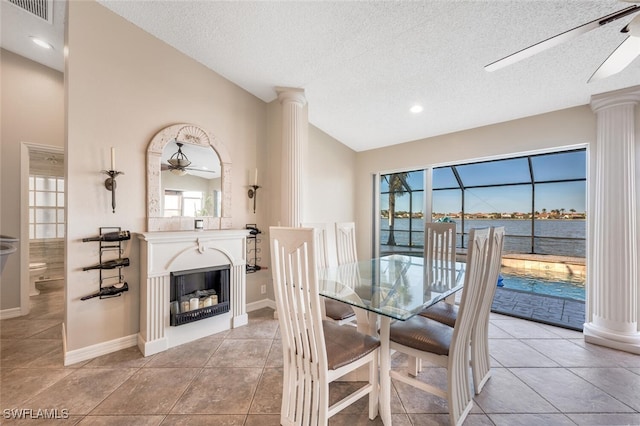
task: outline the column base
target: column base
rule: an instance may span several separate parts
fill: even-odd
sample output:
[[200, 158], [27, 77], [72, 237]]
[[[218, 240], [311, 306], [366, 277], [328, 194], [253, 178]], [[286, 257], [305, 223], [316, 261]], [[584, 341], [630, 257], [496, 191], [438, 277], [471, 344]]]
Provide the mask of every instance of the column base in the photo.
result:
[[606, 329], [593, 324], [594, 323], [584, 323], [584, 336], [586, 342], [619, 350], [636, 354], [640, 354], [640, 332], [630, 333], [622, 333]]

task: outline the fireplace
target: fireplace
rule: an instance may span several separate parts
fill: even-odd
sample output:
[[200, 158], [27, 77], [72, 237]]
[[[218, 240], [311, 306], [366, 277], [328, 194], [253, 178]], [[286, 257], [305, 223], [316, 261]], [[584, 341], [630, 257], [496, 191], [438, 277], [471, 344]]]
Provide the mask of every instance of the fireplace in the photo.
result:
[[[140, 233], [140, 260], [141, 264], [140, 297], [140, 331], [138, 335], [138, 346], [144, 355], [148, 356], [191, 341], [248, 324], [248, 317], [246, 311], [246, 240], [249, 230], [209, 230], [205, 231], [177, 231]], [[180, 306], [181, 296], [188, 296], [190, 304], [188, 311]], [[195, 273], [193, 280], [188, 276]]]
[[229, 265], [174, 272], [170, 272], [170, 326], [178, 326], [229, 312], [230, 269]]

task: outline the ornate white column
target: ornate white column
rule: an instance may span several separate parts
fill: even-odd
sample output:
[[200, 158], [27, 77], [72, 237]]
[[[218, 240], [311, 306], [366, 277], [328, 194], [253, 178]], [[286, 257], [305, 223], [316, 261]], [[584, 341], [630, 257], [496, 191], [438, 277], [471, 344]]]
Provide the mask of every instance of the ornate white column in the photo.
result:
[[289, 88], [277, 88], [278, 98], [282, 105], [282, 183], [282, 226], [299, 227], [302, 220], [302, 197], [303, 181], [302, 177], [303, 157], [307, 144], [307, 138], [308, 118], [304, 110], [306, 100], [303, 89]]
[[637, 226], [636, 181], [638, 177], [636, 169], [635, 130], [635, 106], [640, 100], [640, 86], [593, 96], [590, 106], [597, 115], [597, 146], [595, 152], [595, 189], [590, 216], [593, 220], [590, 271], [587, 319], [584, 328], [585, 341], [640, 354], [640, 333], [638, 327], [638, 239]]

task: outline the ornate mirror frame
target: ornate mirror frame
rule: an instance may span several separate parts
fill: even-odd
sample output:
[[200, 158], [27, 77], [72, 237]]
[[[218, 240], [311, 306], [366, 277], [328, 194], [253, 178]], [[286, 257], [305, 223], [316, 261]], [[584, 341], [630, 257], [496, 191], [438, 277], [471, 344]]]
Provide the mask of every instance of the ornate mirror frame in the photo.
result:
[[180, 123], [166, 127], [158, 132], [149, 143], [147, 150], [147, 232], [186, 230], [194, 230], [194, 217], [163, 217], [161, 210], [161, 203], [163, 195], [160, 175], [161, 171], [161, 159], [164, 147], [179, 135], [179, 142], [211, 148], [217, 153], [221, 164], [221, 186], [222, 194], [221, 217], [197, 217], [204, 220], [204, 229], [228, 229], [232, 227], [231, 212], [231, 196], [232, 192], [231, 177], [231, 158], [225, 146], [218, 141], [211, 133], [194, 124]]

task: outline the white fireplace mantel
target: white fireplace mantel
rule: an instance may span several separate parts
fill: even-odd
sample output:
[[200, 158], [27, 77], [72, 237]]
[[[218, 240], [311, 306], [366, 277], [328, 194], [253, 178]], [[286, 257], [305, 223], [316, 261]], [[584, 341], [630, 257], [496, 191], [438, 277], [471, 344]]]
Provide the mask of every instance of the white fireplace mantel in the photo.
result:
[[[138, 335], [138, 346], [145, 357], [185, 343], [220, 332], [247, 324], [248, 318], [246, 311], [246, 240], [249, 230], [213, 230], [207, 231], [152, 232], [140, 234], [141, 287], [140, 308], [140, 331]], [[230, 265], [230, 312], [179, 326], [170, 326], [170, 276], [171, 272], [218, 266]]]

